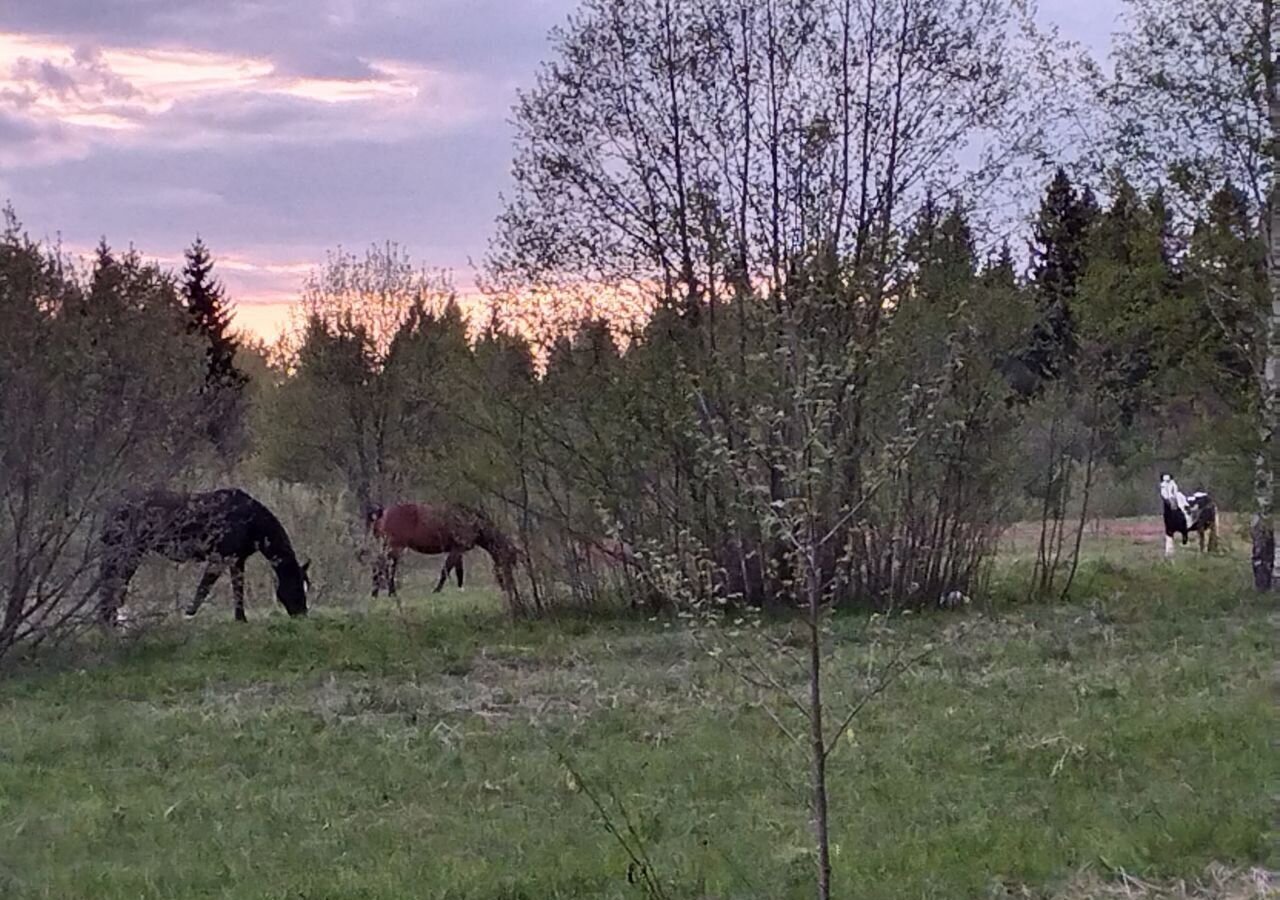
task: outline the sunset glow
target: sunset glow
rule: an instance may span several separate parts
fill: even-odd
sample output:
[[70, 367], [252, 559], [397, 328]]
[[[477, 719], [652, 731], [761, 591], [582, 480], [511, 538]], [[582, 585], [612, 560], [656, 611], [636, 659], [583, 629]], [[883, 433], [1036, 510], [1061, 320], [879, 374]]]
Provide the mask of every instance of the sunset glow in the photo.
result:
[[[209, 247], [235, 310], [236, 327], [271, 340], [282, 331], [307, 274], [337, 246], [358, 247], [389, 239], [401, 242], [418, 264], [454, 270], [462, 296], [484, 299], [473, 286], [511, 173], [511, 106], [550, 54], [546, 34], [573, 12], [577, 0], [422, 0], [414, 3], [293, 0], [153, 3], [8, 0], [0, 5], [0, 203], [9, 201], [30, 233], [87, 255], [101, 238], [117, 249], [131, 246], [170, 269], [182, 267], [182, 252], [198, 234]], [[506, 306], [527, 333], [541, 333], [587, 315], [602, 315], [629, 327], [650, 309], [645, 293], [586, 289], [528, 294]], [[1111, 21], [1086, 11], [1092, 1], [1046, 0], [1056, 19], [1083, 40], [1104, 44]]]
[[362, 104], [377, 108], [380, 119], [422, 96], [431, 98], [431, 108], [416, 110], [422, 116], [466, 118], [466, 111], [456, 94], [464, 89], [461, 81], [435, 69], [401, 62], [369, 61], [363, 77], [309, 77], [287, 74], [269, 59], [206, 51], [75, 45], [49, 37], [0, 32], [0, 113], [7, 108], [35, 124], [69, 126], [90, 131], [129, 132], [164, 128], [169, 113], [181, 114], [183, 105], [241, 98], [292, 98], [325, 106]]

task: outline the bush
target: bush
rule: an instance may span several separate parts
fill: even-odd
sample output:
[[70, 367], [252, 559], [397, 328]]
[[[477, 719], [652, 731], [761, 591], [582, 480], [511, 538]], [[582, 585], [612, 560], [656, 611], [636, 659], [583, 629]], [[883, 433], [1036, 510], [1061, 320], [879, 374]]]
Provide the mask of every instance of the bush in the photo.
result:
[[98, 550], [97, 527], [106, 506], [127, 491], [166, 483], [195, 457], [207, 434], [204, 401], [204, 347], [188, 333], [186, 317], [171, 278], [131, 254], [118, 260], [103, 246], [90, 276], [79, 272], [56, 248], [45, 248], [26, 237], [10, 212], [0, 242], [0, 423], [0, 544], [8, 549], [0, 557], [0, 656], [18, 645], [60, 636], [84, 621], [96, 599]]

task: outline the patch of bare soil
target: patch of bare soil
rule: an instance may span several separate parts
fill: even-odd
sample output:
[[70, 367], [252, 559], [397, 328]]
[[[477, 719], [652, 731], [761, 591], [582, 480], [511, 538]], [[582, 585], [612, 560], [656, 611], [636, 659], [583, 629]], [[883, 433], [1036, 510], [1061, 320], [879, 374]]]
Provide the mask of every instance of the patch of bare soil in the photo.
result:
[[[1092, 519], [1085, 523], [1084, 538], [1131, 538], [1143, 542], [1162, 539], [1164, 533], [1163, 521], [1157, 516], [1137, 518]], [[1014, 523], [1003, 533], [1003, 539], [1020, 545], [1039, 540], [1041, 523], [1031, 521]]]
[[[1086, 522], [1083, 536], [1085, 541], [1107, 540], [1129, 542], [1136, 545], [1161, 545], [1164, 537], [1164, 525], [1161, 516], [1154, 515], [1143, 517], [1113, 518], [1101, 518], [1091, 519]], [[1013, 523], [1001, 535], [1001, 546], [1017, 548], [1033, 547], [1040, 539], [1040, 523], [1032, 521]], [[1234, 518], [1231, 514], [1221, 513], [1218, 528], [1220, 535], [1229, 535], [1234, 527]], [[1068, 523], [1073, 536], [1076, 523]]]
[[1134, 898], [1138, 900], [1261, 900], [1265, 898], [1280, 898], [1280, 873], [1257, 867], [1245, 869], [1233, 869], [1217, 864], [1209, 866], [1202, 877], [1192, 882], [1181, 880], [1163, 883], [1154, 883], [1128, 875], [1122, 871], [1112, 878], [1103, 878], [1092, 872], [1082, 874], [1063, 891], [1054, 895], [1055, 900], [1103, 900], [1107, 898]]

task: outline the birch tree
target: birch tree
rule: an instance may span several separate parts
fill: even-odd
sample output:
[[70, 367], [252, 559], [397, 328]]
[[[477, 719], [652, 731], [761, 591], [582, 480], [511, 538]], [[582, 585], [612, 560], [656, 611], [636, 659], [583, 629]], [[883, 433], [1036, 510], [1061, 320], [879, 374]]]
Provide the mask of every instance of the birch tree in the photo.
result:
[[[819, 898], [831, 896], [825, 779], [829, 734], [823, 715], [821, 621], [826, 608], [851, 598], [886, 609], [899, 598], [932, 603], [968, 588], [990, 547], [990, 442], [1002, 426], [1000, 384], [970, 343], [999, 352], [994, 332], [956, 291], [929, 298], [934, 281], [974, 281], [968, 233], [953, 242], [966, 246], [961, 278], [930, 269], [909, 236], [923, 207], [936, 199], [969, 210], [1022, 176], [1056, 138], [1052, 99], [1064, 69], [1040, 67], [1047, 52], [1022, 4], [997, 0], [585, 0], [554, 38], [555, 55], [517, 105], [515, 177], [489, 260], [494, 283], [516, 292], [592, 284], [602, 293], [636, 292], [651, 299], [656, 312], [627, 351], [630, 379], [608, 379], [642, 429], [610, 443], [628, 450], [619, 468], [584, 465], [579, 484], [636, 484], [625, 498], [600, 490], [619, 522], [649, 519], [650, 533], [623, 535], [670, 569], [648, 573], [674, 596], [799, 607], [808, 612], [806, 724]], [[932, 445], [905, 465], [908, 446]], [[880, 475], [885, 458], [901, 463]]]
[[433, 367], [434, 331], [445, 330], [466, 351], [465, 325], [456, 306], [454, 289], [447, 273], [418, 267], [400, 245], [390, 242], [369, 247], [363, 256], [337, 250], [306, 279], [289, 338], [292, 375], [284, 384], [260, 427], [267, 436], [262, 445], [271, 473], [295, 478], [318, 467], [350, 489], [363, 509], [386, 500], [386, 494], [403, 487], [412, 452], [441, 417], [432, 408], [440, 392], [430, 390]]
[[[658, 310], [640, 335], [640, 346], [671, 371], [686, 364], [704, 386], [699, 428], [722, 434], [737, 449], [755, 438], [744, 429], [763, 382], [752, 373], [751, 354], [777, 360], [781, 335], [749, 307], [759, 303], [774, 313], [804, 303], [807, 329], [822, 333], [823, 355], [858, 349], [842, 384], [823, 515], [835, 522], [846, 508], [868, 502], [864, 461], [876, 453], [891, 400], [915, 380], [890, 325], [917, 269], [902, 240], [929, 199], [976, 210], [1025, 178], [1060, 138], [1054, 103], [1071, 68], [1048, 64], [1054, 47], [1036, 33], [1023, 5], [1002, 0], [773, 0], [764, 4], [742, 0], [585, 0], [567, 26], [553, 34], [554, 56], [518, 103], [514, 191], [507, 200], [488, 262], [493, 284], [518, 292], [591, 285], [602, 295], [634, 291]], [[701, 471], [687, 434], [674, 426], [664, 435], [670, 475], [641, 478], [655, 489], [669, 543], [692, 527], [758, 603], [786, 594], [786, 552], [754, 523], [730, 520], [732, 484]], [[934, 587], [911, 568], [948, 569], [899, 558], [904, 548], [939, 545], [902, 534], [924, 520], [895, 514], [859, 539], [872, 566], [844, 598], [883, 603], [892, 592], [919, 584], [917, 601]], [[786, 475], [775, 462], [795, 439], [794, 426], [781, 419], [769, 426], [768, 452], [757, 455], [774, 501], [786, 502]], [[671, 419], [668, 390], [649, 420]]]

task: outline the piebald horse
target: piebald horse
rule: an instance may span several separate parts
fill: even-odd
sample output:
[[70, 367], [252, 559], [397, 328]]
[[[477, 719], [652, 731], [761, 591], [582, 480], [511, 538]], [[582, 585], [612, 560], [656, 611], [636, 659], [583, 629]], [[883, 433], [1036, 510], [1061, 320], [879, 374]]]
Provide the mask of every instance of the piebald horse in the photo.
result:
[[1218, 548], [1216, 524], [1216, 506], [1208, 493], [1201, 491], [1186, 496], [1180, 491], [1176, 482], [1169, 473], [1162, 473], [1159, 490], [1162, 499], [1165, 530], [1164, 555], [1171, 558], [1174, 553], [1174, 535], [1181, 534], [1183, 546], [1187, 544], [1190, 531], [1197, 533], [1201, 552], [1206, 549], [1206, 539], [1208, 552], [1215, 552]]
[[202, 561], [207, 565], [185, 615], [194, 616], [225, 569], [230, 569], [234, 601], [234, 618], [246, 622], [244, 602], [244, 568], [247, 557], [260, 552], [272, 566], [276, 579], [276, 597], [291, 617], [307, 615], [308, 563], [299, 563], [285, 528], [269, 509], [241, 489], [224, 489], [201, 493], [180, 493], [157, 490], [130, 497], [109, 511], [100, 535], [99, 619], [105, 624], [116, 624], [129, 582], [146, 554], [155, 553], [177, 562]]

